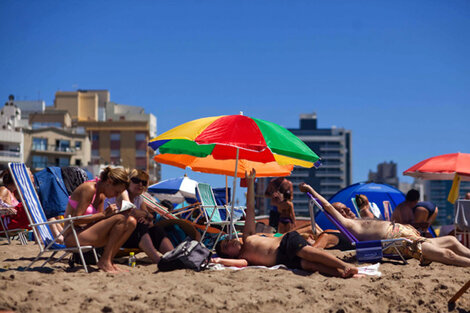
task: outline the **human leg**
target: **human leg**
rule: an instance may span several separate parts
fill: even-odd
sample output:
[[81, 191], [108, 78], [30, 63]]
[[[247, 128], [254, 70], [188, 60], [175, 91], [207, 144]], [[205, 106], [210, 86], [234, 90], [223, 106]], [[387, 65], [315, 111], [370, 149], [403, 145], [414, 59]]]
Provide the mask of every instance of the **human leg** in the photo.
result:
[[[78, 238], [81, 245], [92, 245], [96, 247], [105, 247], [104, 251], [98, 263], [99, 268], [107, 272], [116, 272], [118, 271], [112, 262], [112, 259], [122, 245], [127, 239], [135, 228], [137, 222], [136, 222], [135, 218], [126, 216], [121, 214], [117, 214], [108, 218], [101, 220], [82, 231], [78, 234]], [[76, 243], [73, 234], [69, 233], [64, 239], [64, 243], [69, 247], [76, 246]]]
[[428, 240], [428, 241], [422, 243], [422, 254], [424, 258], [433, 261], [435, 261], [446, 264], [451, 265], [466, 267], [470, 267], [470, 258], [463, 256], [459, 255], [451, 249], [443, 247]]
[[465, 257], [470, 258], [470, 249], [466, 247], [458, 241], [456, 237], [452, 236], [444, 236], [442, 237], [438, 237], [426, 240], [433, 244], [438, 246], [442, 248], [450, 249], [451, 250], [457, 254]]
[[152, 261], [153, 263], [157, 264], [160, 260], [160, 256], [154, 246], [149, 234], [147, 233], [143, 235], [138, 245], [140, 249], [142, 249]]
[[161, 253], [165, 253], [174, 249], [173, 245], [167, 236], [164, 230], [160, 227], [156, 225], [150, 228], [149, 229], [149, 234], [155, 248], [157, 248]]
[[297, 252], [297, 256], [298, 256], [303, 260], [307, 261], [311, 263], [319, 264], [335, 270], [339, 272], [341, 277], [349, 277], [354, 275], [358, 273], [358, 269], [350, 264], [347, 263], [324, 251], [310, 246], [305, 246]]

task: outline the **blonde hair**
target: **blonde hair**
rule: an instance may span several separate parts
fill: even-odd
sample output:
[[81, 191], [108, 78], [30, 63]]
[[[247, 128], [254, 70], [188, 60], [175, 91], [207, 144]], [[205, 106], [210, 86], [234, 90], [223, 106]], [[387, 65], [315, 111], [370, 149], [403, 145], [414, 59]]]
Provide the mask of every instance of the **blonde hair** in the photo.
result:
[[129, 176], [128, 171], [122, 168], [115, 168], [107, 167], [101, 172], [100, 177], [100, 181], [105, 181], [109, 180], [113, 185], [117, 185], [120, 184], [124, 185], [127, 189], [129, 185]]

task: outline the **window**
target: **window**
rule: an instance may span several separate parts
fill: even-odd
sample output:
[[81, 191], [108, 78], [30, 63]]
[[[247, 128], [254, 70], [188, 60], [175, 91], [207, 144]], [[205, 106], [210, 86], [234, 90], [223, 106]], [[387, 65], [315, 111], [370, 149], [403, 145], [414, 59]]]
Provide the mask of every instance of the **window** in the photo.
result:
[[81, 150], [82, 144], [82, 142], [80, 141], [75, 141], [75, 149], [77, 150]]
[[61, 158], [56, 158], [55, 161], [55, 165], [59, 167], [65, 167], [70, 165], [70, 162], [68, 158], [64, 157], [59, 157]]
[[91, 138], [92, 141], [99, 141], [99, 133], [92, 133]]
[[99, 151], [99, 149], [92, 149], [92, 153], [91, 151], [92, 157], [98, 157], [100, 156]]
[[45, 151], [47, 150], [47, 138], [34, 138], [33, 136], [33, 145], [32, 149], [34, 150], [38, 150]]
[[110, 135], [110, 140], [113, 141], [120, 141], [120, 132], [112, 132]]
[[48, 161], [46, 156], [33, 155], [32, 158], [32, 167], [35, 168], [43, 168], [47, 167], [47, 161]]
[[147, 151], [146, 150], [142, 150], [138, 149], [140, 150], [136, 150], [136, 157], [144, 157], [144, 159], [147, 155]]
[[70, 151], [70, 140], [66, 140], [58, 139], [56, 141], [56, 151], [61, 151], [66, 152]]
[[62, 123], [58, 122], [33, 122], [32, 125], [32, 129], [37, 129], [49, 127], [62, 128]]
[[135, 140], [138, 141], [147, 141], [146, 133], [136, 133]]
[[76, 159], [75, 162], [75, 166], [79, 166], [79, 168], [82, 164], [81, 165], [81, 160], [80, 159]]
[[110, 157], [113, 158], [119, 158], [120, 156], [120, 150], [116, 149], [111, 149], [110, 152]]

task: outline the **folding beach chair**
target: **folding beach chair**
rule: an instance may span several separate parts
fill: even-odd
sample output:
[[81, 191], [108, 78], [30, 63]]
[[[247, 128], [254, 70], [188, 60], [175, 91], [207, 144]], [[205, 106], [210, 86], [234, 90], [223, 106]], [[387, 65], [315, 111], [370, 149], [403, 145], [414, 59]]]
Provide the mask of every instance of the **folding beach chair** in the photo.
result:
[[458, 199], [454, 205], [454, 234], [461, 243], [467, 247], [470, 247], [470, 200]]
[[[403, 246], [407, 242], [412, 243], [409, 239], [404, 238], [390, 239], [366, 241], [360, 241], [331, 215], [326, 211], [310, 193], [306, 193], [310, 197], [309, 206], [317, 206], [338, 229], [356, 247], [356, 259], [360, 262], [371, 262], [371, 263], [380, 261], [384, 257], [395, 259], [397, 257], [401, 259], [404, 264], [408, 264], [406, 260], [399, 250], [398, 248]], [[385, 255], [384, 252], [389, 249], [395, 250], [396, 254], [391, 255], [389, 254]]]
[[[241, 214], [234, 214], [234, 220], [230, 220], [231, 215], [229, 209], [225, 206], [219, 206], [216, 201], [212, 188], [209, 184], [203, 183], [198, 183], [197, 188], [197, 195], [200, 199], [202, 212], [205, 219], [204, 224], [205, 222], [206, 227], [203, 233], [201, 239], [202, 243], [209, 227], [220, 227], [219, 233], [213, 244], [215, 248], [215, 246], [219, 240], [224, 230], [229, 231], [230, 225], [235, 226], [236, 224], [243, 225], [243, 222], [236, 222], [236, 218]], [[238, 234], [234, 227], [232, 227], [234, 236], [238, 239]]]
[[[179, 213], [173, 214], [173, 212], [169, 212], [165, 207], [161, 205], [148, 193], [144, 192], [141, 196], [144, 201], [149, 209], [157, 213], [161, 216], [163, 220], [175, 220], [178, 222], [174, 223], [179, 226], [190, 236], [196, 238], [196, 236], [192, 236], [192, 231], [185, 226], [186, 224], [190, 225], [201, 232], [205, 230], [207, 226], [198, 224], [194, 221], [189, 219], [185, 219], [178, 217]], [[213, 227], [207, 227], [207, 233], [216, 234], [220, 234], [220, 229]], [[191, 208], [192, 211], [195, 208]], [[162, 222], [162, 225], [166, 224]]]
[[12, 207], [0, 200], [0, 224], [1, 228], [0, 233], [0, 237], [5, 237], [10, 245], [11, 243], [11, 239], [18, 238], [22, 245], [27, 245], [27, 237], [28, 229], [19, 228], [15, 229], [8, 229], [7, 224], [8, 226], [7, 220], [11, 214], [9, 208], [13, 208]]
[[[91, 246], [80, 246], [77, 234], [74, 227], [74, 221], [89, 216], [69, 217], [59, 220], [48, 222], [46, 218], [37, 194], [34, 188], [28, 172], [24, 163], [9, 163], [9, 167], [14, 181], [26, 212], [37, 243], [40, 249], [40, 251], [36, 258], [28, 265], [27, 270], [46, 252], [52, 253], [41, 266], [42, 267], [48, 262], [60, 251], [64, 254], [52, 263], [62, 260], [68, 253], [78, 252], [85, 270], [88, 274], [87, 266], [82, 252], [93, 250], [96, 262], [98, 262], [98, 258], [95, 249]], [[68, 221], [68, 224], [60, 234], [61, 235], [70, 228], [73, 233], [77, 247], [70, 247], [57, 243], [48, 225], [56, 223], [63, 223]]]
[[[379, 208], [375, 202], [369, 202], [370, 206], [370, 209], [375, 218], [384, 220], [385, 219], [382, 215]], [[361, 218], [360, 211], [355, 198], [353, 197], [351, 200], [353, 204], [355, 210], [357, 214], [358, 218]]]

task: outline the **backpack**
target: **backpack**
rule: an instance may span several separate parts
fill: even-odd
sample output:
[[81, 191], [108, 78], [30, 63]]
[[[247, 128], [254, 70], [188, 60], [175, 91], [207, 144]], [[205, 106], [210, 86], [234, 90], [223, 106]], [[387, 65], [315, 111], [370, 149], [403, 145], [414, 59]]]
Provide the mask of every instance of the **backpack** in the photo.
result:
[[164, 254], [158, 264], [158, 269], [161, 271], [168, 271], [180, 269], [191, 269], [196, 271], [200, 271], [206, 269], [209, 263], [211, 256], [211, 251], [196, 240], [185, 240], [177, 246], [176, 245], [175, 249]]

